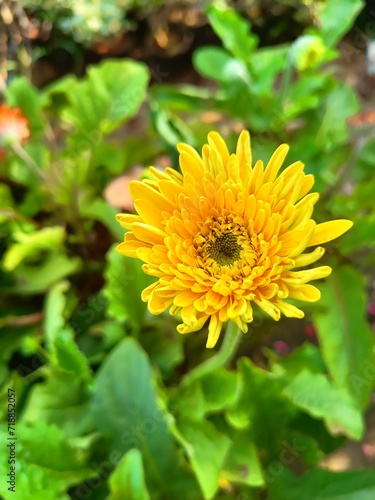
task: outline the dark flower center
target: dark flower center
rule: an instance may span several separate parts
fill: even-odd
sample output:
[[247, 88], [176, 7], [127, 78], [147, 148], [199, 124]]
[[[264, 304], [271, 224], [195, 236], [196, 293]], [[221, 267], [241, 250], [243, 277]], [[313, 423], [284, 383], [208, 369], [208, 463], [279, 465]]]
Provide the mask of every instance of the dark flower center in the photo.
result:
[[231, 233], [226, 233], [221, 236], [217, 237], [214, 241], [209, 244], [207, 252], [209, 256], [214, 260], [221, 266], [232, 266], [236, 261], [240, 260], [240, 256], [242, 248], [242, 246], [238, 244], [236, 236]]

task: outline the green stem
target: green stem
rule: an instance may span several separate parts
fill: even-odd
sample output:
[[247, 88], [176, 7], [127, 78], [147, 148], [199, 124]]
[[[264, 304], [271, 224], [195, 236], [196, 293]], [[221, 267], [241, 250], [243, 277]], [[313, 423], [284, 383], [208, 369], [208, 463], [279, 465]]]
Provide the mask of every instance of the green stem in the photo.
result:
[[236, 324], [230, 321], [225, 332], [225, 336], [218, 353], [194, 368], [184, 377], [181, 383], [181, 386], [186, 386], [218, 368], [228, 364], [232, 359], [236, 353], [239, 341], [243, 334]]
[[32, 173], [42, 181], [46, 184], [46, 180], [41, 170], [38, 165], [37, 165], [33, 159], [19, 143], [15, 142], [11, 146], [13, 150], [20, 159], [23, 160], [26, 165]]

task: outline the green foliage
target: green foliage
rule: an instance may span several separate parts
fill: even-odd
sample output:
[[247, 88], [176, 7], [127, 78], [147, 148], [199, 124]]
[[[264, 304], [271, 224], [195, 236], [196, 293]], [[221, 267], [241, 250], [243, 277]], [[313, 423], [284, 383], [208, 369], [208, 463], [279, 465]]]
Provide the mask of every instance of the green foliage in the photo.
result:
[[153, 0], [149, 2], [145, 0], [105, 0], [93, 3], [89, 0], [85, 0], [79, 3], [72, 0], [22, 0], [23, 5], [28, 9], [34, 11], [42, 19], [48, 19], [64, 33], [72, 37], [78, 42], [88, 44], [98, 38], [105, 38], [109, 36], [119, 36], [130, 29], [134, 28], [134, 22], [127, 18], [126, 14], [131, 11], [137, 8], [146, 12], [150, 9], [150, 4], [154, 8], [161, 4], [160, 0]]
[[149, 500], [150, 497], [145, 484], [141, 453], [135, 447], [125, 454], [110, 477], [109, 482], [111, 491], [110, 500], [120, 500], [127, 497], [130, 500]]
[[[374, 337], [366, 310], [373, 276], [375, 218], [373, 214], [375, 143], [370, 130], [353, 131], [346, 122], [359, 108], [356, 93], [334, 76], [334, 67], [325, 65], [339, 56], [335, 46], [353, 23], [363, 2], [328, 0], [316, 6], [316, 20], [294, 40], [280, 45], [264, 44], [245, 17], [223, 2], [207, 2], [206, 17], [221, 44], [196, 48], [192, 64], [208, 85], [159, 83], [148, 89], [150, 75], [146, 65], [131, 59], [106, 60], [88, 68], [83, 78], [67, 75], [43, 89], [35, 89], [24, 76], [13, 75], [3, 97], [9, 105], [20, 107], [29, 121], [30, 139], [17, 147], [0, 149], [0, 180], [0, 442], [7, 443], [8, 387], [16, 391], [17, 480], [15, 493], [9, 491], [6, 482], [0, 481], [0, 496], [6, 500], [90, 498], [94, 500], [183, 500], [240, 498], [369, 500], [375, 493], [373, 470], [334, 472], [322, 468], [321, 460], [349, 440], [361, 441], [365, 430], [365, 417], [375, 385]], [[303, 159], [308, 172], [314, 174], [321, 197], [314, 215], [317, 222], [344, 217], [354, 221], [354, 228], [328, 249], [324, 264], [331, 265], [334, 273], [320, 285], [321, 301], [306, 308], [307, 321], [313, 323], [318, 338], [305, 339], [305, 322], [281, 320], [276, 328], [261, 317], [241, 343], [231, 363], [226, 362], [224, 341], [218, 354], [203, 350], [205, 332], [184, 336], [176, 333], [176, 320], [168, 314], [150, 315], [140, 293], [155, 280], [143, 272], [141, 261], [121, 257], [115, 249], [125, 233], [114, 219], [119, 210], [107, 189], [114, 180], [125, 187], [129, 169], [136, 164], [146, 166], [169, 153], [172, 165], [177, 168], [176, 142], [183, 140], [200, 148], [209, 129], [222, 129], [232, 147], [238, 127], [251, 130], [254, 158], [266, 160], [280, 142], [291, 142], [288, 163]], [[25, 6], [47, 16], [58, 16], [55, 25], [84, 43], [90, 43], [94, 32], [100, 37], [120, 33], [130, 28], [125, 14], [135, 6], [147, 9], [146, 2], [49, 2], [23, 0]], [[0, 451], [0, 478], [7, 478], [9, 454], [5, 444]], [[273, 350], [274, 332], [288, 343], [288, 352]]]
[[317, 309], [314, 316], [323, 355], [329, 372], [338, 387], [344, 387], [349, 391], [360, 408], [366, 407], [375, 379], [375, 366], [373, 333], [370, 329], [365, 318], [365, 299], [363, 281], [361, 274], [351, 267], [347, 266], [334, 273], [322, 287], [322, 299], [320, 303], [321, 309]]

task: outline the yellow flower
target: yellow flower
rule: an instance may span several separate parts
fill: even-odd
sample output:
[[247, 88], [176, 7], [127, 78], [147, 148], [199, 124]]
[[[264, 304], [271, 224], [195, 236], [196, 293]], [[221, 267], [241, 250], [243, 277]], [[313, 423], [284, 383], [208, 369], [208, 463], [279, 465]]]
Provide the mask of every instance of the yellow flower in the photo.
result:
[[121, 254], [142, 259], [144, 272], [158, 279], [143, 291], [142, 300], [147, 301], [150, 313], [159, 314], [170, 308], [170, 315], [181, 314], [182, 322], [177, 328], [180, 333], [198, 332], [209, 318], [207, 347], [212, 348], [217, 342], [223, 323], [233, 320], [244, 333], [253, 318], [253, 304], [257, 305], [275, 320], [279, 320], [281, 312], [288, 317], [303, 318], [304, 312], [286, 301], [292, 299], [312, 302], [320, 299], [320, 291], [307, 282], [328, 276], [332, 268], [325, 266], [304, 270], [295, 270], [312, 264], [324, 254], [324, 248], [317, 246], [311, 253], [305, 253], [306, 248], [327, 242], [345, 233], [353, 224], [346, 219], [317, 224], [311, 218], [313, 207], [320, 196], [316, 193], [307, 194], [314, 184], [313, 176], [303, 173], [304, 165], [298, 161], [289, 166], [278, 175], [289, 148], [284, 144], [276, 150], [265, 168], [262, 161], [252, 162], [249, 132], [243, 131], [238, 140], [236, 153], [230, 155], [223, 139], [217, 132], [211, 132], [200, 156], [193, 148], [183, 143], [179, 144], [181, 174], [171, 168], [163, 172], [151, 167], [152, 180], [131, 182], [130, 189], [138, 215], [120, 214], [116, 218], [127, 231], [124, 240], [117, 248]]

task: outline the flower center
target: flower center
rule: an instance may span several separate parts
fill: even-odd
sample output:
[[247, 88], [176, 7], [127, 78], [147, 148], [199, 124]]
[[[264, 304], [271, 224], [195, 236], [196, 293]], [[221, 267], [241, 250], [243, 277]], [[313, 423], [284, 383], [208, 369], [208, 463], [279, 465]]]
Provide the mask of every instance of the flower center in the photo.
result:
[[241, 256], [241, 250], [244, 248], [238, 244], [236, 236], [229, 232], [218, 237], [208, 245], [207, 254], [221, 266], [232, 266], [236, 261], [240, 260]]

